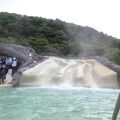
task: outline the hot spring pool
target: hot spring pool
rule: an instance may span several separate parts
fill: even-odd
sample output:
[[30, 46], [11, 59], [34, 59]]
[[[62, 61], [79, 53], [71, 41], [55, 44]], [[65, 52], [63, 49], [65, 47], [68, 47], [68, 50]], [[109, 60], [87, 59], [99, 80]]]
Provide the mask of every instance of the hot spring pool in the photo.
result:
[[61, 89], [39, 88], [17, 88], [15, 89], [0, 89], [0, 120], [111, 120], [111, 118], [115, 104], [118, 95], [118, 91], [112, 90], [107, 90], [87, 89], [83, 88], [79, 89], [73, 89], [69, 90]]

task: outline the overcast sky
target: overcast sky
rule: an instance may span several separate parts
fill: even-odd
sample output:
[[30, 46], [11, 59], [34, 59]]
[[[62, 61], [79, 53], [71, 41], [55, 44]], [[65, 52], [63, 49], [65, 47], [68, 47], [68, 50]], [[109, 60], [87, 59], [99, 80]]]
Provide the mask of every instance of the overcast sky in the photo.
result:
[[118, 38], [120, 38], [120, 0], [0, 0], [0, 12], [3, 11], [9, 12], [12, 13], [18, 13], [23, 15], [34, 16], [38, 16], [46, 18], [56, 19], [57, 18], [67, 22], [71, 22], [80, 25], [85, 26], [89, 26], [94, 28], [99, 31], [101, 31], [108, 34]]

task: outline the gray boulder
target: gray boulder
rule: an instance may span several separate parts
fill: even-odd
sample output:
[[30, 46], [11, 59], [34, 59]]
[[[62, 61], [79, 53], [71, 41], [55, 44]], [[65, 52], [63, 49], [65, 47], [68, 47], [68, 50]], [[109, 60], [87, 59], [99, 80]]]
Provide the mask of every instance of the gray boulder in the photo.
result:
[[8, 44], [0, 43], [0, 56], [8, 56], [15, 57], [19, 60], [21, 65], [20, 66], [13, 76], [13, 78], [12, 83], [13, 87], [19, 86], [19, 82], [21, 75], [23, 71], [28, 69], [36, 65], [36, 63], [37, 65], [39, 61], [42, 60], [42, 57], [37, 54], [36, 53], [31, 47], [25, 47], [21, 45], [12, 44]]
[[104, 65], [117, 73], [118, 79], [118, 85], [120, 89], [120, 66], [111, 61], [110, 62], [107, 58], [99, 56], [94, 56], [96, 57], [92, 57]]

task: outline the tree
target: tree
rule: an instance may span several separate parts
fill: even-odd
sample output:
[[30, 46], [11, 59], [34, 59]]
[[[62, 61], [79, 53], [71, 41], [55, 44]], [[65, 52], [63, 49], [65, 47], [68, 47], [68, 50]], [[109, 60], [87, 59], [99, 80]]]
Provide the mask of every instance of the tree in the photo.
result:
[[47, 39], [41, 38], [34, 38], [30, 41], [30, 45], [39, 53], [40, 53], [45, 51], [45, 45], [46, 47], [49, 43]]
[[120, 65], [120, 49], [116, 48], [109, 48], [108, 50], [107, 48], [105, 55], [104, 56], [108, 58], [110, 60], [115, 62], [115, 63]]

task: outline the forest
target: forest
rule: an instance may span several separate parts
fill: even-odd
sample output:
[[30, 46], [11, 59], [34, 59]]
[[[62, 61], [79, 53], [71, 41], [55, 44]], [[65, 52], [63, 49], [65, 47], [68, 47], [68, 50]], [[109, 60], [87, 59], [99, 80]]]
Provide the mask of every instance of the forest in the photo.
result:
[[120, 39], [113, 37], [103, 33], [104, 32], [99, 32], [93, 28], [86, 26], [82, 26], [71, 23], [69, 23], [62, 21], [58, 19], [55, 20], [38, 17], [29, 16], [16, 14], [14, 13], [0, 12], [0, 42], [4, 43], [13, 44], [18, 44], [26, 46], [29, 46], [35, 49], [36, 52], [41, 55], [48, 55], [66, 57], [82, 57], [97, 56], [101, 56], [106, 57], [110, 60], [120, 65]]

